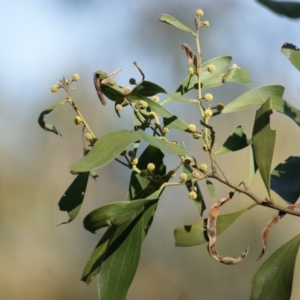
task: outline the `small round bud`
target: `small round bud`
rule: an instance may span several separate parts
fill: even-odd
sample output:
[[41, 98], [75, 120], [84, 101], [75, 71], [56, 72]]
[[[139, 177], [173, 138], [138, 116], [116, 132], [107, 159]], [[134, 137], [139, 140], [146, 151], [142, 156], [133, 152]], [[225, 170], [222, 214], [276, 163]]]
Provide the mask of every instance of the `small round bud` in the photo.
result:
[[131, 88], [130, 87], [126, 87], [123, 92], [126, 94], [129, 94], [131, 92]]
[[121, 156], [125, 156], [127, 153], [126, 149], [125, 151], [124, 149], [120, 154]]
[[219, 103], [219, 105], [218, 103], [216, 107], [217, 111], [221, 112], [224, 108], [224, 105], [221, 103]]
[[195, 139], [199, 139], [203, 137], [203, 135], [199, 133], [193, 133], [193, 138]]
[[123, 107], [121, 106], [123, 105], [117, 104], [115, 107], [116, 110], [118, 111], [122, 110]]
[[146, 101], [142, 100], [139, 102], [139, 108], [142, 109], [146, 109], [144, 108], [148, 107], [148, 103]]
[[179, 179], [183, 182], [186, 182], [188, 177], [189, 176], [185, 173], [181, 173], [179, 178], [181, 178]]
[[212, 110], [210, 109], [206, 109], [204, 112], [204, 117], [206, 118], [210, 118], [213, 114]]
[[139, 173], [140, 176], [144, 178], [147, 177], [148, 174], [146, 173], [148, 172], [142, 171]]
[[167, 133], [171, 130], [167, 127], [163, 127], [163, 132], [165, 133]]
[[79, 81], [80, 80], [80, 76], [76, 73], [72, 75], [72, 81]]
[[150, 120], [151, 119], [155, 119], [157, 117], [155, 113], [156, 112], [150, 112], [149, 115]]
[[214, 65], [210, 65], [207, 67], [207, 71], [211, 73], [215, 71], [216, 67]]
[[154, 192], [154, 187], [152, 185], [148, 185], [147, 187], [147, 191], [150, 193]]
[[193, 67], [189, 67], [188, 70], [188, 74], [193, 75], [194, 73], [194, 68]]
[[202, 23], [204, 27], [209, 27], [210, 24], [209, 21], [205, 21]]
[[198, 167], [199, 170], [204, 173], [206, 172], [208, 167], [207, 166], [206, 164], [200, 164]]
[[195, 191], [191, 191], [190, 193], [189, 191], [188, 197], [192, 200], [196, 200], [197, 198], [197, 193]]
[[189, 157], [184, 158], [184, 162], [183, 160], [184, 164], [190, 164], [192, 161], [193, 160]]
[[148, 163], [147, 168], [147, 170], [151, 172], [154, 171], [155, 167], [156, 166], [152, 163]]
[[196, 126], [193, 124], [189, 124], [188, 127], [188, 131], [193, 132], [197, 131], [196, 130]]
[[131, 157], [135, 157], [135, 155], [134, 151], [130, 150], [128, 153], [129, 156]]
[[82, 123], [83, 123], [83, 122], [80, 116], [76, 116], [74, 120], [74, 122], [77, 126], [78, 125]]
[[197, 9], [195, 13], [196, 16], [203, 16], [204, 14], [204, 13], [201, 9]]
[[136, 80], [134, 78], [130, 78], [129, 81], [130, 84], [132, 85], [136, 85]]
[[200, 177], [200, 173], [196, 171], [193, 171], [192, 174], [193, 177], [198, 178]]
[[91, 134], [90, 133], [86, 133], [85, 135], [85, 139], [88, 141], [91, 141], [93, 138]]
[[58, 86], [57, 85], [53, 85], [51, 88], [51, 92], [54, 93], [56, 93], [58, 90]]
[[152, 96], [151, 99], [155, 102], [159, 102], [159, 97], [155, 95], [156, 96]]
[[203, 150], [207, 152], [209, 149], [207, 145], [205, 143], [202, 148]]
[[203, 98], [207, 101], [212, 101], [213, 99], [213, 95], [209, 93], [205, 94]]
[[133, 165], [137, 165], [138, 163], [138, 158], [133, 158], [131, 161], [132, 166]]

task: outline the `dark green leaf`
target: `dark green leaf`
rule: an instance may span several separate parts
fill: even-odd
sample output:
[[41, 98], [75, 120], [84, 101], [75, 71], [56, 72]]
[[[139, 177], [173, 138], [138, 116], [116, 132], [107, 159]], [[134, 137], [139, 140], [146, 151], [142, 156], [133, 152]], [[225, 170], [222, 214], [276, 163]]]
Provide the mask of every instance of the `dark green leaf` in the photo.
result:
[[270, 178], [271, 166], [275, 145], [276, 136], [276, 132], [270, 128], [270, 114], [272, 114], [272, 103], [270, 97], [261, 107], [256, 113], [255, 121], [252, 134], [253, 148], [255, 159], [262, 178], [267, 190], [271, 200], [270, 187]]
[[119, 226], [124, 223], [129, 222], [136, 218], [143, 210], [145, 204], [152, 200], [139, 199], [141, 200], [115, 202], [101, 207], [88, 214], [83, 221], [85, 229], [93, 233], [97, 230], [104, 227], [111, 226]]
[[[175, 245], [181, 247], [185, 247], [199, 245], [208, 242], [208, 238], [206, 228], [207, 219], [201, 220], [191, 225], [187, 225], [182, 227], [179, 227], [174, 230]], [[218, 236], [223, 232], [230, 226], [244, 213], [249, 210], [248, 208], [243, 210], [229, 214], [219, 215], [216, 227]]]
[[267, 0], [256, 0], [260, 3], [279, 15], [283, 15], [290, 18], [300, 18], [300, 3], [294, 2], [273, 1]]
[[169, 15], [166, 14], [162, 14], [160, 20], [161, 21], [168, 24], [178, 28], [182, 30], [193, 34], [193, 31], [189, 28], [173, 17]]
[[275, 251], [262, 265], [258, 270], [255, 275], [252, 282], [252, 287], [251, 300], [289, 300], [291, 296], [294, 272], [295, 263], [298, 250], [300, 242], [300, 234], [299, 234]]
[[67, 211], [70, 219], [66, 222], [60, 224], [65, 224], [70, 222], [73, 221], [79, 212], [80, 209], [84, 198], [87, 185], [89, 176], [89, 172], [85, 172], [78, 175], [61, 198], [58, 204], [61, 211]]
[[166, 91], [161, 87], [154, 83], [147, 81], [143, 81], [134, 88], [130, 94], [131, 95], [139, 95], [147, 97], [153, 96], [159, 93], [166, 93]]
[[57, 130], [55, 126], [51, 124], [46, 124], [44, 121], [44, 117], [45, 115], [50, 113], [55, 109], [61, 106], [67, 102], [66, 100], [65, 100], [47, 108], [42, 112], [41, 113], [38, 119], [38, 122], [39, 124], [44, 130], [49, 131], [61, 136], [61, 133]]
[[271, 175], [271, 189], [276, 192], [279, 196], [289, 203], [295, 204], [298, 199], [299, 199], [300, 195], [300, 157], [291, 156], [283, 163], [281, 163], [276, 166]]
[[141, 139], [139, 131], [120, 130], [106, 134], [100, 139], [98, 141], [88, 154], [85, 156], [78, 162], [70, 166], [70, 170], [76, 172], [84, 172], [92, 170], [98, 168], [102, 167], [110, 162], [116, 158], [124, 150], [132, 143]]
[[233, 132], [227, 139], [223, 145], [214, 153], [216, 154], [220, 154], [227, 153], [231, 151], [237, 151], [242, 149], [246, 147], [252, 143], [251, 139], [247, 139], [247, 137], [245, 133], [243, 131], [241, 126], [238, 126]]
[[101, 82], [101, 90], [106, 97], [113, 101], [117, 101], [121, 103], [124, 99], [124, 98], [127, 94], [123, 91], [126, 89], [118, 85], [115, 81], [110, 78], [107, 78]]
[[[292, 44], [288, 43], [284, 43], [281, 49], [281, 52], [287, 56], [292, 64], [300, 71], [300, 49]], [[299, 4], [299, 13], [300, 11], [300, 2]]]

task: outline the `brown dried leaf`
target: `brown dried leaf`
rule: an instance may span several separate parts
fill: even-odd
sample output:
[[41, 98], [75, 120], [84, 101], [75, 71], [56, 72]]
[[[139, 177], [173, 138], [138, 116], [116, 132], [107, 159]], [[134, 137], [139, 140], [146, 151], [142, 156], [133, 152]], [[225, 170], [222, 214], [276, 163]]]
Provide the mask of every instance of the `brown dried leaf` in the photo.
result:
[[188, 57], [188, 64], [190, 64], [190, 65], [194, 63], [195, 54], [193, 52], [190, 46], [184, 43], [183, 45], [182, 43], [182, 47]]
[[220, 262], [228, 265], [232, 265], [237, 264], [244, 260], [248, 253], [249, 247], [243, 252], [241, 256], [237, 258], [227, 257], [220, 257], [215, 247], [217, 235], [216, 228], [217, 218], [219, 213], [219, 209], [223, 204], [227, 202], [233, 197], [234, 193], [235, 192], [230, 192], [228, 196], [220, 200], [213, 205], [207, 219], [207, 233], [209, 240], [208, 247], [208, 251], [213, 258]]

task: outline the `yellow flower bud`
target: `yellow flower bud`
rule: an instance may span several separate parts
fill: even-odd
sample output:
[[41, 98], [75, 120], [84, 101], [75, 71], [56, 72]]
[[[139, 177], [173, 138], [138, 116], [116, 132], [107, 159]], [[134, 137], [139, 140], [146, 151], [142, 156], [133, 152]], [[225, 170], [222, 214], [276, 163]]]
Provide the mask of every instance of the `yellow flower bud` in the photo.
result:
[[80, 80], [80, 76], [76, 73], [72, 75], [72, 81], [79, 81]]
[[165, 133], [167, 133], [171, 130], [167, 127], [163, 127], [163, 132]]
[[88, 141], [91, 141], [93, 138], [91, 134], [90, 133], [86, 133], [85, 135], [85, 139]]
[[207, 119], [211, 117], [213, 114], [212, 110], [210, 109], [206, 109], [204, 112], [205, 119], [206, 117]]
[[58, 90], [58, 86], [57, 85], [53, 85], [51, 88], [51, 92], [54, 93], [56, 93]]
[[203, 137], [203, 135], [198, 133], [193, 133], [193, 138], [195, 139], [199, 139]]
[[214, 65], [210, 65], [207, 67], [207, 71], [211, 73], [215, 71], [216, 67]]
[[205, 143], [202, 148], [206, 153], [209, 149], [207, 145]]
[[193, 171], [192, 174], [193, 177], [197, 178], [201, 177], [200, 176], [199, 172], [195, 171]]
[[197, 131], [196, 130], [196, 126], [193, 124], [189, 124], [188, 127], [188, 131], [193, 132]]
[[76, 116], [74, 120], [75, 124], [78, 125], [82, 123], [83, 123], [83, 122], [80, 116]]
[[204, 13], [201, 9], [197, 9], [195, 13], [196, 16], [203, 16], [204, 14]]
[[207, 166], [206, 164], [200, 164], [198, 167], [199, 170], [204, 173], [206, 172], [208, 167]]
[[189, 191], [188, 197], [192, 200], [196, 200], [197, 198], [197, 193], [195, 191], [191, 191], [190, 193]]
[[169, 171], [168, 174], [170, 177], [170, 178], [174, 178], [176, 175], [175, 171], [171, 170], [173, 171]]
[[189, 67], [188, 70], [188, 74], [192, 75], [193, 73], [194, 75], [194, 68], [193, 67]]
[[148, 103], [146, 101], [142, 100], [139, 102], [139, 107], [140, 109], [144, 109], [144, 108], [148, 107]]
[[122, 110], [123, 107], [121, 106], [123, 105], [117, 104], [115, 107], [116, 110], [118, 111]]
[[152, 171], [154, 171], [155, 167], [156, 166], [152, 163], [148, 163], [147, 168], [147, 170], [151, 172]]
[[155, 102], [159, 102], [159, 97], [155, 95], [156, 96], [152, 96], [151, 99]]
[[188, 177], [189, 176], [185, 173], [181, 173], [179, 178], [181, 178], [179, 179], [183, 182], [186, 182]]
[[133, 158], [131, 162], [132, 165], [137, 165], [138, 163], [138, 158]]
[[184, 162], [183, 160], [184, 164], [190, 164], [192, 161], [193, 160], [189, 157], [184, 158]]
[[126, 94], [129, 94], [131, 92], [131, 88], [130, 87], [126, 87], [124, 90], [125, 95]]
[[207, 101], [212, 101], [213, 99], [213, 95], [209, 93], [205, 94], [203, 98]]
[[155, 119], [157, 117], [155, 113], [156, 112], [150, 112], [149, 115], [150, 120], [151, 119]]
[[202, 23], [204, 27], [209, 27], [210, 24], [209, 21], [205, 21]]

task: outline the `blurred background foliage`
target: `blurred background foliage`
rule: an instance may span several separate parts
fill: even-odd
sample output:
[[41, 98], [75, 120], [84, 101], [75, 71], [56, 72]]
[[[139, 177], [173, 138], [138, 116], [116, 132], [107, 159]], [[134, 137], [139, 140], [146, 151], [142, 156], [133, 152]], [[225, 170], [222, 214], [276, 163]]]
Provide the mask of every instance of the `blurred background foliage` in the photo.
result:
[[[5, 3], [0, 20], [1, 56], [0, 90], [1, 163], [0, 184], [1, 195], [0, 208], [0, 299], [44, 299], [97, 299], [96, 281], [89, 286], [80, 281], [81, 273], [90, 254], [100, 238], [101, 232], [93, 235], [83, 229], [82, 220], [87, 213], [106, 203], [125, 200], [130, 173], [115, 162], [99, 170], [98, 183], [90, 181], [82, 209], [76, 220], [69, 225], [55, 226], [69, 218], [66, 213], [59, 212], [57, 204], [74, 177], [68, 172], [68, 166], [81, 157], [81, 130], [73, 124], [74, 112], [67, 104], [46, 118], [64, 134], [62, 138], [42, 131], [37, 122], [38, 115], [45, 108], [64, 99], [64, 93], [51, 94], [50, 87], [63, 76], [69, 77], [76, 72], [81, 76], [74, 99], [94, 131], [100, 136], [109, 131], [131, 127], [131, 115], [123, 109], [121, 119], [116, 118], [111, 101], [105, 108], [100, 104], [93, 86], [92, 73], [100, 69], [110, 72], [122, 67], [122, 72], [115, 77], [119, 84], [126, 86], [130, 77], [140, 78], [132, 62], [137, 60], [149, 80], [158, 83], [168, 91], [174, 91], [187, 73], [187, 59], [181, 48], [182, 43], [187, 43], [195, 49], [193, 38], [187, 34], [157, 21], [162, 13], [170, 14], [189, 26], [193, 26], [195, 9], [201, 8], [212, 26], [201, 31], [201, 43], [204, 61], [217, 56], [228, 54], [233, 56], [233, 62], [251, 71], [252, 83], [248, 85], [231, 84], [212, 90], [215, 103], [226, 103], [247, 90], [267, 84], [280, 84], [286, 87], [284, 98], [299, 109], [299, 73], [279, 51], [284, 41], [300, 46], [299, 21], [278, 16], [255, 1], [223, 0], [184, 1], [180, 0], [154, 1], [106, 1], [84, 0], [35, 1], [25, 2], [14, 0]], [[255, 262], [261, 250], [261, 231], [275, 212], [262, 208], [255, 208], [238, 220], [217, 242], [220, 255], [238, 256], [246, 246], [250, 245], [250, 253], [245, 262], [236, 266], [221, 265], [209, 257], [205, 246], [182, 248], [174, 247], [173, 228], [198, 221], [197, 213], [184, 188], [166, 190], [161, 200], [154, 223], [144, 244], [139, 268], [128, 296], [129, 300], [174, 299], [249, 299], [252, 276], [268, 255], [299, 232], [299, 219], [287, 215], [272, 232], [267, 253], [261, 261]], [[290, 120], [274, 112], [272, 116], [272, 128], [277, 130], [277, 146], [273, 162], [274, 167], [291, 155], [299, 156], [298, 127]], [[217, 145], [221, 145], [236, 126], [242, 125], [246, 135], [251, 136], [255, 110], [221, 116], [211, 122], [217, 132]], [[248, 177], [248, 151], [220, 156], [218, 162], [232, 182], [238, 183]], [[191, 105], [170, 104], [169, 108], [189, 123], [197, 123], [198, 117]], [[243, 208], [252, 202], [244, 196], [237, 194], [231, 202], [222, 208], [222, 212], [230, 212]], [[217, 184], [217, 199], [211, 199], [203, 186], [207, 207], [228, 193], [229, 189]], [[256, 175], [251, 188], [263, 197], [265, 193], [261, 179]], [[207, 158], [198, 149], [194, 141], [186, 141], [187, 147], [192, 147], [199, 162], [205, 162]], [[294, 285], [292, 299], [300, 299], [300, 285]], [[171, 168], [175, 162], [175, 157], [166, 156], [166, 162]], [[294, 282], [300, 279], [300, 266], [298, 261]], [[275, 195], [275, 201], [284, 202]]]

